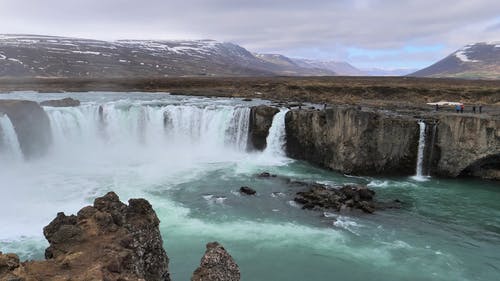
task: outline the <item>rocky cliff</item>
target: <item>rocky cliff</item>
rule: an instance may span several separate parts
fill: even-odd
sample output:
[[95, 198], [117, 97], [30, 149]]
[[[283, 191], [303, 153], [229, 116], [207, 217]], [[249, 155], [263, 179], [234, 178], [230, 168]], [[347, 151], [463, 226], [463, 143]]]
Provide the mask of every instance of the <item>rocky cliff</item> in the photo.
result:
[[251, 108], [249, 130], [249, 145], [250, 149], [263, 150], [266, 148], [267, 144], [266, 139], [268, 135], [270, 127], [271, 127], [274, 115], [278, 113], [280, 109], [273, 107], [267, 106], [261, 105], [263, 106], [256, 106]]
[[[46, 260], [20, 262], [18, 257], [14, 254], [0, 254], [0, 280], [23, 281], [55, 280], [94, 281], [101, 280], [112, 281], [170, 281], [169, 259], [163, 247], [163, 243], [159, 228], [159, 220], [149, 202], [143, 199], [130, 199], [127, 205], [121, 202], [115, 193], [109, 192], [105, 196], [95, 199], [93, 206], [87, 206], [80, 210], [77, 215], [68, 216], [60, 212], [55, 219], [42, 230], [50, 245], [45, 252]], [[207, 250], [200, 266], [193, 276], [193, 280], [216, 281], [214, 280], [227, 281], [239, 280], [239, 269], [229, 254], [217, 242], [207, 244]]]
[[0, 114], [6, 114], [11, 121], [17, 134], [21, 149], [26, 158], [33, 158], [44, 154], [47, 150], [52, 140], [50, 122], [48, 116], [38, 103], [32, 101], [18, 100], [0, 100]]
[[459, 176], [476, 176], [484, 178], [500, 180], [500, 120], [480, 115], [462, 115], [455, 114], [439, 116], [437, 128], [437, 134], [435, 146], [438, 152], [437, 164], [435, 168], [435, 174], [454, 177]]
[[414, 173], [417, 154], [419, 129], [416, 121], [412, 117], [398, 116], [376, 111], [359, 109], [355, 107], [346, 107], [338, 106], [321, 111], [317, 110], [291, 110], [286, 116], [287, 154], [291, 157], [306, 160], [320, 166], [350, 174], [364, 174], [407, 175]]

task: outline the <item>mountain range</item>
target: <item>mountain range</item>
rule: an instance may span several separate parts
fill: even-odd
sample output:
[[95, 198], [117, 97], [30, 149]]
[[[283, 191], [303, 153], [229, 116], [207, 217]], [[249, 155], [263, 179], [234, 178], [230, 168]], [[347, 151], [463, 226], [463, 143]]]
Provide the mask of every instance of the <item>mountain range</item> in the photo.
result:
[[435, 77], [485, 78], [494, 79], [500, 78], [500, 43], [480, 43], [466, 46], [428, 68], [418, 71], [407, 69], [386, 70], [380, 69], [359, 69], [346, 62], [290, 58], [280, 54], [264, 54], [252, 53], [236, 44], [211, 40], [125, 40], [109, 41], [38, 35], [0, 35], [0, 77], [83, 77], [87, 78], [120, 77], [217, 76], [331, 76], [335, 75], [348, 76], [401, 76], [413, 73], [409, 76]]

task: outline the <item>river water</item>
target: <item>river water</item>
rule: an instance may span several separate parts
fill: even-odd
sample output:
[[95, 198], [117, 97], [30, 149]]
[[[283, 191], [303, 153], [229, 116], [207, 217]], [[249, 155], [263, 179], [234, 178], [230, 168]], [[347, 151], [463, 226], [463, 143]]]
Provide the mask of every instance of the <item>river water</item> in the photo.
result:
[[[268, 140], [270, 146], [263, 152], [246, 152], [249, 107], [266, 101], [244, 102], [238, 99], [220, 99], [137, 93], [98, 93], [35, 94], [29, 93], [0, 94], [1, 99], [26, 99], [38, 101], [70, 96], [82, 100], [82, 106], [74, 108], [44, 108], [51, 121], [53, 144], [48, 154], [41, 159], [26, 161], [19, 159], [19, 152], [8, 118], [1, 116], [3, 146], [0, 152], [0, 251], [17, 253], [24, 259], [40, 259], [47, 244], [42, 235], [42, 228], [52, 220], [59, 211], [74, 213], [108, 191], [115, 191], [123, 201], [140, 196], [150, 201], [157, 213], [174, 280], [188, 280], [199, 262], [207, 242], [220, 241], [240, 265], [243, 280], [498, 280], [500, 272], [500, 186], [496, 182], [429, 178], [426, 182], [410, 178], [388, 178], [354, 177], [320, 169], [303, 162], [287, 158], [282, 149], [284, 142], [284, 109], [275, 116]], [[288, 185], [286, 178], [338, 185], [348, 183], [366, 184], [375, 190], [379, 200], [399, 199], [405, 203], [403, 209], [380, 211], [372, 215], [356, 213], [335, 214], [301, 210], [292, 200], [299, 187]], [[257, 190], [257, 196], [241, 196], [237, 190], [242, 186], [249, 186]], [[270, 179], [255, 177], [264, 170], [280, 176]]]

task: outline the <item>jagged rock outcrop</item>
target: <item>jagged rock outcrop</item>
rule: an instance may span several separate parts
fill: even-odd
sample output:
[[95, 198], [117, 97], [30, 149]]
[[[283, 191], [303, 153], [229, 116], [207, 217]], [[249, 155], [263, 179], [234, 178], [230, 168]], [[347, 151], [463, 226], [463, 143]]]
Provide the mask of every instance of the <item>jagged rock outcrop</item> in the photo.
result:
[[291, 182], [293, 183], [291, 184], [307, 186], [307, 189], [303, 191], [297, 192], [294, 201], [302, 205], [302, 209], [323, 210], [343, 211], [356, 210], [360, 210], [366, 213], [374, 213], [377, 209], [400, 208], [402, 206], [401, 202], [397, 199], [388, 202], [376, 201], [375, 198], [375, 191], [370, 189], [365, 186], [351, 185], [346, 185], [338, 187], [332, 187], [316, 183]]
[[72, 98], [63, 98], [65, 99], [55, 100], [49, 100], [40, 102], [40, 105], [44, 106], [59, 107], [75, 107], [80, 105], [80, 101]]
[[338, 106], [322, 110], [291, 110], [286, 115], [287, 153], [290, 157], [306, 160], [317, 165], [349, 174], [373, 174], [396, 175], [409, 175], [414, 173], [417, 155], [419, 130], [416, 120], [410, 117], [392, 115], [381, 112], [363, 110], [353, 107], [344, 107]]
[[216, 242], [207, 243], [205, 253], [201, 260], [200, 265], [194, 272], [191, 281], [240, 281], [240, 271], [238, 266], [229, 253], [225, 250], [223, 246]]
[[0, 113], [6, 114], [8, 116], [12, 123], [16, 132], [21, 149], [26, 158], [31, 158], [43, 155], [48, 149], [52, 141], [50, 121], [47, 115], [38, 103], [32, 101], [18, 100], [0, 100]]
[[0, 280], [123, 280], [169, 281], [168, 258], [164, 249], [159, 229], [159, 220], [151, 206], [145, 199], [130, 199], [127, 205], [121, 202], [115, 193], [111, 192], [102, 197], [95, 199], [94, 205], [85, 207], [79, 211], [77, 215], [67, 216], [61, 212], [44, 230], [44, 234], [50, 244], [45, 253], [47, 260], [43, 261], [30, 261], [19, 263], [16, 255], [0, 255]]
[[500, 180], [500, 120], [489, 117], [477, 115], [464, 115], [450, 114], [439, 117], [435, 147], [439, 154], [435, 174], [454, 177], [462, 175], [465, 176], [475, 176], [484, 178]]
[[279, 108], [262, 105], [263, 106], [256, 106], [251, 108], [249, 130], [249, 147], [258, 150], [264, 150], [267, 145], [266, 139], [269, 133], [269, 130], [272, 124], [273, 119], [274, 115], [279, 112]]

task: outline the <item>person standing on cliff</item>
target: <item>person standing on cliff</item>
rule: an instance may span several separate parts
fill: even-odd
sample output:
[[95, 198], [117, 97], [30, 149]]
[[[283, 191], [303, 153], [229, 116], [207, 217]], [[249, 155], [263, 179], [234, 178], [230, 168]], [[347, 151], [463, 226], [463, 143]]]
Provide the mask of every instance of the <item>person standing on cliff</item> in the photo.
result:
[[464, 111], [464, 104], [461, 104], [460, 107], [460, 113], [463, 113]]
[[476, 108], [475, 104], [472, 108], [472, 111], [475, 115], [476, 112]]
[[456, 105], [455, 107], [456, 113], [459, 113], [460, 109], [460, 105]]

